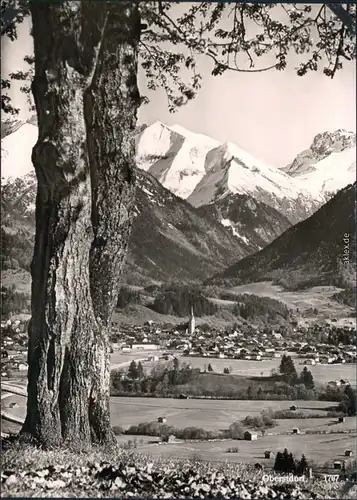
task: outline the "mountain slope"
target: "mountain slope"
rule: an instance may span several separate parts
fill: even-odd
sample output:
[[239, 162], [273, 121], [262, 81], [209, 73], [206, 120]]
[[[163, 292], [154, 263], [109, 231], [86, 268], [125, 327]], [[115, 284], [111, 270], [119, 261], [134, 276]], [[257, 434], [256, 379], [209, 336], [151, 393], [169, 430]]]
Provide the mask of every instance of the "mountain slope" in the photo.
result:
[[339, 153], [354, 148], [356, 144], [356, 135], [352, 132], [341, 129], [339, 129], [333, 132], [325, 132], [315, 136], [312, 143], [309, 148], [299, 153], [293, 161], [285, 167], [282, 170], [292, 176], [297, 176], [304, 175], [317, 169], [317, 163], [324, 159], [332, 154]]
[[[344, 280], [350, 281], [355, 278], [356, 241], [355, 228], [355, 207], [356, 183], [338, 192], [333, 198], [309, 218], [290, 228], [269, 245], [259, 252], [241, 260], [221, 273], [208, 280], [209, 283], [224, 284], [231, 286], [269, 279], [278, 279], [286, 285], [292, 288], [301, 286], [309, 282], [315, 284], [337, 284]], [[349, 235], [348, 241], [349, 265], [342, 265], [346, 241], [344, 242], [345, 234]]]
[[210, 151], [207, 156], [206, 165], [207, 172], [187, 200], [196, 207], [216, 202], [223, 199], [231, 193], [249, 196], [255, 200], [266, 204], [283, 214], [293, 223], [302, 220], [315, 211], [323, 202], [323, 197], [318, 194], [312, 195], [302, 184], [280, 170], [254, 158], [247, 153], [231, 143], [226, 143]]
[[244, 256], [249, 253], [249, 246], [236, 238], [232, 233], [208, 215], [201, 214], [186, 202], [171, 193], [149, 174], [144, 172], [138, 172], [139, 189], [137, 189], [136, 212], [130, 242], [125, 274], [128, 280], [138, 281], [139, 277], [152, 278], [158, 281], [166, 281], [173, 278], [185, 281], [199, 280], [210, 275], [210, 269], [217, 268], [224, 269], [226, 261], [234, 262], [237, 255]]
[[286, 217], [276, 210], [265, 203], [257, 201], [248, 195], [234, 194], [230, 194], [225, 197], [212, 204], [200, 206], [197, 210], [202, 214], [208, 214], [223, 225], [231, 230], [236, 237], [248, 244], [252, 254], [261, 249], [271, 242], [292, 225]]
[[136, 138], [137, 160], [138, 167], [150, 173], [164, 186], [181, 198], [186, 199], [194, 189], [197, 184], [206, 173], [205, 166], [206, 153], [216, 147], [219, 143], [213, 139], [203, 135], [190, 132], [182, 127], [178, 126], [168, 127], [160, 122], [156, 122], [150, 126], [145, 128]]
[[[138, 182], [135, 215], [124, 274], [124, 279], [133, 284], [145, 284], [154, 281], [166, 281], [172, 279], [178, 279], [184, 282], [203, 280], [216, 271], [223, 270], [227, 262], [232, 263], [238, 258], [249, 254], [249, 247], [244, 242], [240, 242], [225, 228], [208, 215], [201, 214], [193, 207], [167, 190], [148, 173], [138, 171]], [[2, 206], [2, 259], [3, 269], [19, 267], [28, 270], [32, 256], [35, 224], [34, 217], [36, 190], [36, 180], [34, 171], [21, 178], [12, 179], [3, 187]]]

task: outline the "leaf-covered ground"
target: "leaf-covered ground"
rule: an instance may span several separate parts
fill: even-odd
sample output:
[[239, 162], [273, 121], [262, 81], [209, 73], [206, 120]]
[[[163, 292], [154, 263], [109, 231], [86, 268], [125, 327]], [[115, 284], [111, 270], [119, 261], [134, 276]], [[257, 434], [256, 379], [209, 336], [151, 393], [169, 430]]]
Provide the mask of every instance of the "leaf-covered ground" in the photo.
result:
[[350, 482], [340, 482], [333, 484], [320, 480], [281, 484], [277, 481], [266, 482], [263, 477], [266, 472], [253, 469], [243, 465], [215, 464], [193, 460], [185, 461], [173, 459], [152, 459], [146, 456], [122, 450], [116, 453], [105, 454], [93, 451], [76, 454], [68, 451], [55, 451], [45, 452], [36, 448], [20, 446], [15, 444], [2, 453], [1, 491], [3, 497], [110, 497], [133, 498], [221, 498], [252, 499], [263, 498], [292, 499], [339, 498], [357, 498], [357, 485]]

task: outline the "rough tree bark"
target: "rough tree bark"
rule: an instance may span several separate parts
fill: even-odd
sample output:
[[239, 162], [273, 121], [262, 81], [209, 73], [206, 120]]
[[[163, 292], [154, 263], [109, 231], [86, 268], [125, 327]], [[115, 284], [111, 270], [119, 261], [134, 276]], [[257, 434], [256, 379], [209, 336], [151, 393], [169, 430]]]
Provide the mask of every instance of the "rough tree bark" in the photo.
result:
[[32, 155], [38, 181], [36, 208], [36, 234], [34, 255], [32, 263], [32, 317], [29, 332], [29, 361], [27, 415], [22, 431], [44, 446], [65, 444], [77, 447], [92, 443], [109, 444], [114, 442], [109, 416], [109, 360], [108, 337], [111, 317], [117, 297], [121, 270], [126, 252], [131, 225], [135, 190], [135, 154], [134, 131], [140, 98], [137, 86], [137, 64], [140, 23], [137, 4], [133, 2], [68, 2], [48, 3], [33, 1], [31, 5], [35, 59], [35, 73], [33, 89], [38, 118], [39, 136]]

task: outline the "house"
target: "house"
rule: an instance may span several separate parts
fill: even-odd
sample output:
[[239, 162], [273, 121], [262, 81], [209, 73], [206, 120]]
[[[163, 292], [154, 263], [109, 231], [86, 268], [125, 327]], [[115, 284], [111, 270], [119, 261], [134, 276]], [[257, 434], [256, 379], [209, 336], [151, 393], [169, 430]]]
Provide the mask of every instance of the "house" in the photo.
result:
[[[159, 349], [159, 346], [156, 344], [149, 344], [145, 343], [147, 344], [133, 344], [132, 343], [131, 348], [133, 351], [138, 350], [155, 350]], [[124, 348], [123, 351], [124, 353]]]
[[256, 468], [254, 469], [262, 470], [263, 468], [263, 467], [260, 463], [256, 463], [254, 467]]
[[334, 461], [333, 466], [334, 469], [342, 469], [342, 465], [344, 464], [340, 461]]
[[170, 443], [175, 442], [175, 436], [173, 435], [168, 435], [170, 436], [164, 435], [166, 436], [162, 436], [162, 442]]
[[292, 405], [291, 407], [290, 405], [290, 410], [293, 411], [297, 410], [297, 409], [296, 405]]
[[258, 435], [257, 434], [257, 433], [249, 431], [246, 431], [244, 434], [244, 440], [248, 440], [252, 441], [253, 440], [257, 440]]
[[345, 452], [345, 456], [348, 457], [354, 456], [353, 455], [353, 451], [351, 450], [346, 450]]
[[345, 418], [346, 417], [342, 416], [338, 418], [338, 422], [340, 423], [344, 423], [345, 422]]
[[159, 423], [166, 423], [166, 417], [165, 417], [160, 416], [160, 418], [159, 416], [157, 420], [158, 422]]
[[267, 459], [269, 459], [273, 457], [274, 455], [275, 454], [271, 451], [265, 451], [264, 453], [264, 457]]
[[301, 432], [299, 428], [295, 427], [294, 429], [293, 427], [293, 434], [300, 434]]

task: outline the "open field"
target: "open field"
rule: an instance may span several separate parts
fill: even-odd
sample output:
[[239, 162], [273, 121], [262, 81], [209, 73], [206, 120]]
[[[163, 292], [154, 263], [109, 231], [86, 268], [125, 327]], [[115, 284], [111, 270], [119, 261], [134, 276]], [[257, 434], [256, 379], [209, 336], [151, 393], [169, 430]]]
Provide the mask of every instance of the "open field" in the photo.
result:
[[[266, 436], [255, 441], [245, 441], [229, 440], [210, 442], [195, 442], [160, 444], [161, 445], [150, 444], [138, 447], [138, 451], [153, 456], [159, 456], [167, 458], [181, 458], [190, 459], [194, 458], [216, 462], [251, 463], [260, 463], [265, 466], [272, 467], [275, 459], [264, 459], [264, 451], [269, 450], [274, 452], [281, 451], [286, 447], [299, 459], [304, 453], [309, 462], [313, 461], [317, 466], [322, 466], [327, 462], [344, 459], [344, 450], [349, 449], [355, 449], [356, 436], [341, 434], [339, 435], [324, 435], [314, 436], [304, 435], [294, 435]], [[238, 447], [238, 453], [228, 453], [227, 448]]]
[[[143, 422], [156, 421], [159, 416], [166, 416], [167, 424], [182, 428], [190, 426], [202, 427], [206, 430], [213, 430], [226, 429], [235, 421], [244, 419], [247, 415], [258, 416], [262, 410], [272, 408], [273, 410], [288, 409], [293, 403], [309, 412], [320, 410], [319, 414], [325, 408], [336, 405], [336, 403], [319, 401], [279, 401], [241, 400], [237, 401], [227, 400], [198, 400], [192, 399], [186, 400], [163, 398], [117, 397], [111, 397], [111, 416], [113, 425], [119, 425], [125, 428]], [[295, 426], [288, 420], [291, 429]], [[325, 423], [329, 422], [335, 419], [327, 419]], [[321, 421], [325, 419], [311, 419]], [[303, 419], [298, 421], [302, 423]], [[338, 425], [347, 425], [347, 423]]]
[[160, 350], [153, 350], [151, 351], [141, 351], [130, 353], [115, 352], [111, 354], [111, 368], [115, 368], [121, 366], [125, 366], [131, 363], [132, 360], [141, 360], [153, 356], [158, 356], [162, 355], [164, 351]]
[[[342, 458], [345, 449], [356, 449], [355, 417], [348, 417], [344, 423], [338, 425], [335, 418], [284, 419], [276, 421], [278, 425], [271, 429], [267, 429], [265, 437], [259, 437], [257, 441], [225, 440], [210, 442], [181, 442], [157, 445], [158, 438], [147, 436], [131, 436], [127, 435], [117, 436], [118, 443], [123, 444], [136, 440], [137, 450], [142, 453], [157, 456], [184, 458], [198, 458], [221, 462], [221, 461], [253, 463], [259, 461], [270, 467], [274, 461], [263, 459], [265, 450], [278, 451], [286, 447], [299, 457], [303, 453], [318, 465], [322, 465], [327, 461]], [[119, 425], [124, 428], [143, 422], [156, 421], [158, 416], [166, 416], [167, 424], [180, 428], [194, 426], [210, 430], [226, 430], [233, 421], [242, 420], [246, 415], [258, 416], [263, 409], [288, 409], [293, 402], [301, 409], [310, 413], [316, 411], [320, 413], [326, 408], [335, 404], [330, 402], [308, 401], [232, 401], [180, 400], [160, 398], [148, 398], [112, 397], [111, 402], [111, 417], [112, 425]], [[13, 395], [2, 400], [5, 411], [22, 418], [25, 416], [26, 397]], [[2, 432], [17, 432], [21, 426], [2, 419]], [[292, 427], [298, 427], [301, 431], [330, 432], [330, 434], [311, 434], [291, 435]], [[227, 453], [227, 448], [238, 447], [239, 453]], [[8, 406], [10, 402], [17, 402], [18, 406], [10, 409]]]
[[345, 317], [354, 310], [337, 302], [331, 298], [334, 294], [342, 290], [342, 289], [332, 286], [319, 286], [297, 291], [286, 291], [280, 286], [274, 285], [269, 281], [254, 283], [245, 285], [237, 286], [229, 290], [230, 293], [241, 294], [249, 293], [259, 296], [271, 297], [284, 303], [291, 309], [298, 309], [302, 313], [311, 308], [317, 308], [321, 317], [331, 318], [331, 313], [337, 317]]
[[[244, 419], [247, 415], [258, 416], [263, 409], [286, 410], [294, 403], [299, 410], [311, 414], [316, 413], [321, 414], [326, 408], [336, 405], [336, 403], [320, 401], [276, 401], [242, 400], [238, 401], [226, 400], [197, 400], [193, 399], [185, 400], [165, 398], [111, 397], [111, 415], [112, 425], [119, 425], [124, 428], [144, 422], [156, 421], [159, 416], [166, 416], [167, 424], [180, 428], [192, 426], [201, 427], [207, 430], [221, 430], [226, 429], [234, 422]], [[337, 424], [335, 418], [290, 419], [277, 420], [278, 426], [267, 431], [273, 433], [291, 432], [293, 427], [298, 427], [302, 431], [310, 430], [323, 431], [340, 431], [355, 430], [356, 422], [354, 417], [347, 417], [345, 423]], [[4, 410], [18, 417], [24, 417], [26, 408], [26, 398], [18, 395], [12, 395], [1, 402]], [[16, 407], [9, 409], [9, 404], [14, 402], [18, 403]]]
[[[209, 362], [216, 373], [223, 373], [223, 368], [228, 367], [232, 369], [231, 374], [246, 376], [269, 376], [272, 369], [278, 369], [281, 359], [279, 358], [257, 361], [200, 357], [188, 357], [182, 357], [182, 361], [189, 363], [195, 368], [207, 369]], [[328, 381], [342, 379], [346, 380], [352, 385], [356, 386], [356, 365], [352, 364], [328, 364], [324, 365], [320, 364], [308, 367], [312, 374], [316, 383], [326, 384]], [[304, 367], [298, 364], [304, 360], [300, 357], [293, 360], [299, 373]]]

